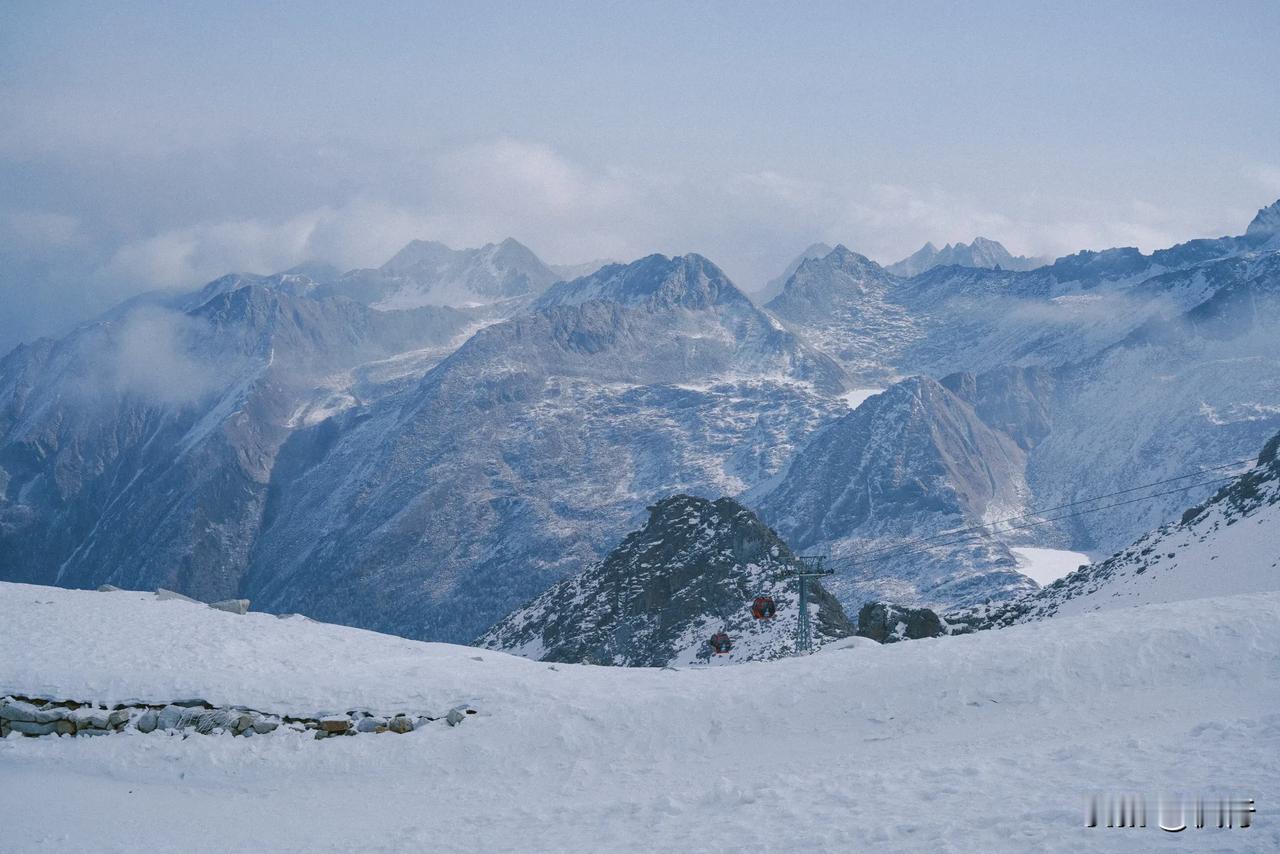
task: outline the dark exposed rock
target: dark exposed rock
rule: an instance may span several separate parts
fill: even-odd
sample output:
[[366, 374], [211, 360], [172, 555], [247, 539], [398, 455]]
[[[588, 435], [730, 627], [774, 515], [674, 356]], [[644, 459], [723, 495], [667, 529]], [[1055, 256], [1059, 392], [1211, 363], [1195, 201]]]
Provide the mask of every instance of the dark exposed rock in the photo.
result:
[[159, 720], [159, 713], [155, 710], [149, 709], [141, 715], [136, 722], [136, 728], [143, 733], [148, 733], [154, 731], [157, 727]]
[[886, 644], [904, 640], [937, 637], [947, 633], [947, 626], [937, 613], [927, 608], [911, 608], [880, 602], [871, 602], [864, 605], [859, 611], [857, 634]]

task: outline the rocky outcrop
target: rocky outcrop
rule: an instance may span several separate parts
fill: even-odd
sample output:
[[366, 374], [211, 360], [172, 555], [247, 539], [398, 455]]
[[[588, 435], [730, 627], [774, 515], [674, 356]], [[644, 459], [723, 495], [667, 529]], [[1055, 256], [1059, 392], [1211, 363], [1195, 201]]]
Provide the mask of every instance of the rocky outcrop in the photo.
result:
[[[206, 604], [209, 608], [239, 615], [247, 614], [251, 603], [250, 599], [229, 599], [208, 603], [202, 603], [195, 599], [165, 588], [157, 588], [155, 594], [157, 601], [177, 601], [195, 604]], [[98, 588], [98, 592], [115, 592], [121, 589], [110, 585], [104, 585]]]
[[936, 612], [927, 608], [912, 608], [880, 602], [871, 602], [864, 605], [859, 611], [857, 634], [884, 644], [906, 640], [936, 637], [949, 633], [947, 624]]
[[[733, 650], [724, 660], [740, 661], [773, 658], [793, 653], [799, 609], [797, 583], [788, 574], [801, 565], [788, 546], [749, 510], [732, 499], [709, 500], [681, 494], [652, 505], [646, 526], [630, 535], [600, 564], [559, 584], [496, 625], [477, 643], [549, 661], [641, 666], [660, 666], [710, 660], [709, 636], [722, 630], [732, 638]], [[811, 582], [809, 603], [815, 646], [852, 634], [854, 628], [837, 601], [819, 584]], [[756, 619], [751, 610], [755, 597], [770, 596], [777, 613], [770, 619]]]

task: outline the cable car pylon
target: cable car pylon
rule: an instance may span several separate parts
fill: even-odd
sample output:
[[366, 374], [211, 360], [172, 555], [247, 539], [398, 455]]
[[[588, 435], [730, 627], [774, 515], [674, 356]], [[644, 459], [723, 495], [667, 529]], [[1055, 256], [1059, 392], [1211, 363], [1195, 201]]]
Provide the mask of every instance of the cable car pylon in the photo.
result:
[[824, 569], [825, 555], [809, 555], [807, 556], [798, 556], [799, 568], [784, 572], [783, 576], [795, 576], [799, 583], [799, 608], [796, 643], [796, 655], [807, 654], [812, 650], [811, 626], [808, 610], [808, 580], [834, 575], [834, 570]]

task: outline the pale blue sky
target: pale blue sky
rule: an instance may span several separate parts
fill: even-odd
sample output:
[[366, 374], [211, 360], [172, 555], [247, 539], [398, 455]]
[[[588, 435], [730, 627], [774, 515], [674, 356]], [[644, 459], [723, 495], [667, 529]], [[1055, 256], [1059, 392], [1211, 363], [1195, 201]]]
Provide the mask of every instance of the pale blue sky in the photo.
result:
[[769, 278], [810, 241], [840, 241], [881, 261], [893, 261], [924, 243], [994, 237], [1018, 252], [1050, 255], [1111, 245], [1159, 246], [1190, 237], [1240, 232], [1255, 210], [1280, 195], [1280, 3], [1071, 3], [1050, 11], [1026, 3], [922, 4], [589, 3], [447, 4], [88, 4], [8, 2], [0, 11], [0, 348], [144, 287], [192, 285], [232, 268], [268, 272], [311, 257], [347, 266], [377, 264], [411, 236], [470, 246], [515, 235], [552, 263], [700, 250], [748, 288]]

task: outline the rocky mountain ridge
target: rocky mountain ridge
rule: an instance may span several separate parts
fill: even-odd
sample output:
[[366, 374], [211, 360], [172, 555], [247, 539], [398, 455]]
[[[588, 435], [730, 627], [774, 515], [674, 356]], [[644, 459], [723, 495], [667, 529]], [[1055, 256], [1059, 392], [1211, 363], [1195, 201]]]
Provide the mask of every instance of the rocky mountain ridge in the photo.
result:
[[564, 576], [596, 561], [635, 522], [656, 493], [734, 494], [777, 472], [803, 438], [845, 406], [843, 373], [833, 361], [805, 346], [755, 307], [711, 264], [696, 256], [668, 259], [657, 256], [550, 289], [532, 314], [486, 327], [410, 388], [295, 433], [282, 451], [245, 585], [248, 596], [265, 607], [377, 627], [412, 636], [470, 640], [499, 618]]
[[1030, 270], [1050, 263], [1050, 259], [1036, 257], [1014, 256], [999, 242], [976, 236], [970, 245], [960, 242], [946, 245], [940, 250], [932, 242], [928, 242], [913, 254], [884, 268], [889, 272], [900, 277], [913, 277], [936, 267], [953, 266], [1021, 271]]

